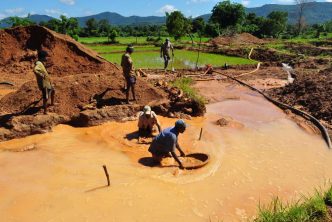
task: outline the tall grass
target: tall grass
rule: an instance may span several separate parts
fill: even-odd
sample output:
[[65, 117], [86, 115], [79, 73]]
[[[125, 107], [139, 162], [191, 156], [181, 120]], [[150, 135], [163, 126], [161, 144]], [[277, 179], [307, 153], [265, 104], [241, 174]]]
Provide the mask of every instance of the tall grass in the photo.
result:
[[311, 222], [315, 221], [320, 222], [324, 222], [330, 220], [327, 207], [332, 199], [332, 185], [329, 190], [325, 193], [316, 191], [314, 195], [310, 197], [304, 197], [299, 201], [294, 203], [290, 203], [284, 204], [279, 198], [275, 198], [269, 205], [265, 206], [260, 206], [258, 216], [254, 221], [257, 222]]
[[194, 80], [192, 78], [188, 77], [181, 77], [183, 78], [179, 78], [172, 82], [171, 85], [178, 88], [182, 90], [187, 97], [194, 100], [195, 101], [201, 106], [205, 106], [206, 102], [205, 98], [200, 95], [199, 94], [196, 89], [191, 86], [194, 84]]

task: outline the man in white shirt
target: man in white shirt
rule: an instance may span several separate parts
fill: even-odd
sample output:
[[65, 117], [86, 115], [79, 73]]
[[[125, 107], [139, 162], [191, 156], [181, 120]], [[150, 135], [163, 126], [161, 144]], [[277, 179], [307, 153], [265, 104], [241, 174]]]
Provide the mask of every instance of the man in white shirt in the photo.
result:
[[153, 129], [154, 125], [156, 125], [160, 134], [161, 130], [161, 127], [156, 114], [152, 111], [150, 106], [146, 106], [142, 109], [144, 110], [140, 112], [138, 118], [139, 137], [148, 137], [152, 136]]

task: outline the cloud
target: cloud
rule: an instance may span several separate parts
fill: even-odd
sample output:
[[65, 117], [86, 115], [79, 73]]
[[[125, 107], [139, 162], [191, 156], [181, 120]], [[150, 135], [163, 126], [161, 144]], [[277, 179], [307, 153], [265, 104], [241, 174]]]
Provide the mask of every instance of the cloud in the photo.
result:
[[23, 8], [14, 8], [12, 9], [6, 9], [5, 12], [7, 14], [19, 14], [25, 11], [24, 10]]
[[75, 4], [75, 0], [60, 0], [60, 2], [61, 2], [68, 5], [74, 5]]
[[194, 4], [204, 3], [211, 2], [218, 2], [218, 0], [187, 0], [186, 3], [187, 5]]
[[187, 2], [196, 3], [208, 2], [212, 0], [191, 0]]
[[22, 17], [26, 17], [27, 15], [27, 13], [26, 13], [24, 8], [14, 8], [10, 9], [5, 9], [4, 11], [0, 12], [0, 19], [2, 19], [8, 17], [15, 16]]
[[45, 13], [46, 11], [47, 15], [51, 16], [56, 15], [63, 15], [68, 16], [68, 14], [61, 11], [62, 10], [54, 9], [45, 9]]
[[88, 16], [96, 14], [92, 11], [88, 10], [89, 11], [85, 11], [83, 12], [85, 16]]
[[294, 0], [277, 0], [278, 2], [288, 4], [294, 3]]
[[250, 1], [248, 0], [242, 0], [242, 5], [244, 6], [248, 6], [250, 3]]
[[326, 2], [332, 2], [332, 0], [326, 0]]
[[158, 10], [157, 9], [157, 13], [164, 14], [167, 12], [168, 13], [173, 12], [179, 10], [177, 9], [172, 5], [167, 5], [169, 4], [165, 5]]

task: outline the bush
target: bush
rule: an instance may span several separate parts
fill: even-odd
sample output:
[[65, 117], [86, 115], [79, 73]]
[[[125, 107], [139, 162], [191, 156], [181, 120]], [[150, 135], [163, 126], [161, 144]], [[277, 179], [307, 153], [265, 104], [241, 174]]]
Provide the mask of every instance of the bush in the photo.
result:
[[206, 102], [205, 98], [199, 95], [196, 89], [193, 88], [192, 85], [194, 82], [195, 81], [191, 78], [187, 77], [182, 77], [184, 78], [179, 78], [172, 82], [171, 85], [178, 88], [182, 90], [186, 96], [192, 100], [193, 109], [193, 113], [194, 113], [199, 116], [203, 115], [204, 114], [206, 110], [205, 106]]
[[332, 207], [332, 185], [329, 190], [326, 192], [324, 196], [325, 196], [324, 198], [325, 204]]
[[76, 33], [75, 35], [70, 36], [75, 40], [78, 41], [79, 37]]
[[317, 192], [315, 196], [306, 200], [304, 204], [307, 214], [312, 222], [313, 219], [314, 220], [324, 219], [327, 215], [327, 209], [324, 200], [323, 196]]
[[327, 220], [328, 216], [328, 211], [325, 203], [330, 203], [332, 196], [332, 187], [323, 195], [317, 191], [314, 196], [309, 198], [304, 198], [300, 201], [290, 204], [283, 204], [279, 198], [275, 198], [270, 205], [263, 207], [259, 207], [259, 212], [258, 216], [255, 220], [255, 222], [303, 222], [320, 221], [322, 222]]

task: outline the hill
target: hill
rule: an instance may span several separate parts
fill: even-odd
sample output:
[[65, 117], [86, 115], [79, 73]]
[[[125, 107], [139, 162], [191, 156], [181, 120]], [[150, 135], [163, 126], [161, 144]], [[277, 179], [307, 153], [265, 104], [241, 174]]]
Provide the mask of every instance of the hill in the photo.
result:
[[[52, 17], [47, 15], [43, 15], [33, 14], [35, 15], [30, 15], [30, 17], [29, 17], [31, 21], [36, 22], [34, 23], [38, 24], [43, 21], [46, 22], [54, 18]], [[0, 20], [0, 28], [8, 28], [10, 27], [8, 23], [9, 22], [9, 18], [4, 18], [6, 19]]]
[[97, 20], [101, 20], [104, 19], [108, 20], [112, 25], [122, 25], [143, 24], [164, 24], [166, 20], [166, 17], [150, 16], [145, 17], [135, 16], [125, 17], [117, 13], [111, 12], [105, 12], [98, 14], [89, 16], [81, 17], [77, 17], [77, 18], [79, 22], [80, 26], [84, 26], [86, 21], [89, 19], [94, 18]]
[[[89, 19], [94, 18], [97, 20], [107, 19], [112, 25], [130, 25], [165, 24], [166, 17], [154, 16], [140, 17], [142, 16], [132, 16], [126, 17], [114, 12], [105, 12], [94, 15], [81, 17], [77, 17], [80, 26], [84, 26], [86, 21]], [[332, 2], [312, 2], [307, 5], [306, 11], [306, 23], [310, 24], [321, 23], [332, 20]], [[246, 8], [246, 13], [254, 13], [259, 16], [263, 16], [266, 17], [270, 12], [275, 11], [284, 11], [288, 12], [289, 18], [289, 23], [294, 24], [297, 19], [297, 15], [298, 7], [294, 5], [267, 4], [260, 7], [250, 8]], [[47, 21], [53, 18], [46, 15], [31, 15], [30, 19], [38, 24], [39, 22], [43, 21]], [[8, 17], [0, 21], [0, 28], [8, 27], [7, 20], [8, 22]], [[206, 21], [210, 18], [211, 14], [206, 14], [198, 17], [203, 17]]]
[[[330, 2], [312, 2], [307, 5], [306, 9], [305, 14], [306, 23], [310, 24], [321, 23], [332, 20], [332, 3]], [[294, 5], [267, 4], [260, 7], [250, 8], [246, 8], [246, 12], [249, 13], [255, 13], [256, 15], [265, 17], [270, 13], [273, 11], [284, 11], [288, 12], [288, 21], [291, 25], [292, 24], [296, 23], [297, 18], [298, 6]], [[199, 16], [205, 19], [206, 21], [210, 18], [211, 14], [206, 14], [201, 16]]]

